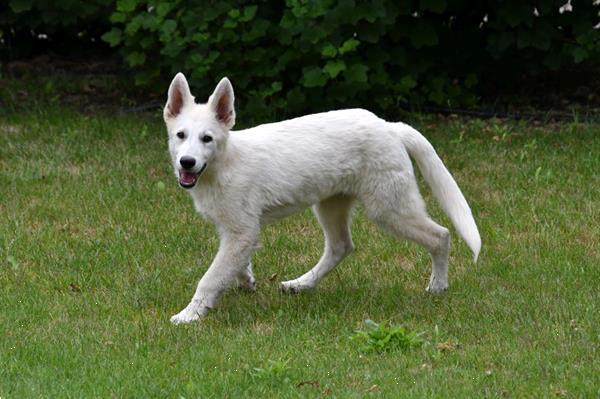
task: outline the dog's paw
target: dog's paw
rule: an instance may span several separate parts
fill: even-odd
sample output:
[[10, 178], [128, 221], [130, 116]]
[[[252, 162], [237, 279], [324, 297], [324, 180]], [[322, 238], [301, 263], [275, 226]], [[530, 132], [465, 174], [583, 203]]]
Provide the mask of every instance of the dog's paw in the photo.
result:
[[439, 279], [433, 278], [431, 278], [428, 286], [426, 289], [428, 292], [436, 294], [438, 293], [442, 293], [448, 290], [449, 286], [448, 282]]
[[254, 292], [255, 290], [256, 292], [256, 281], [254, 277], [250, 275], [250, 277], [244, 280], [239, 280], [238, 284], [238, 288], [245, 290]]
[[312, 285], [303, 284], [299, 282], [296, 280], [291, 280], [289, 281], [281, 282], [279, 287], [281, 291], [286, 293], [295, 294], [305, 290], [308, 290], [314, 288]]
[[193, 322], [205, 316], [209, 308], [203, 308], [199, 309], [187, 307], [183, 310], [170, 318], [171, 323], [176, 325], [181, 324], [185, 324]]

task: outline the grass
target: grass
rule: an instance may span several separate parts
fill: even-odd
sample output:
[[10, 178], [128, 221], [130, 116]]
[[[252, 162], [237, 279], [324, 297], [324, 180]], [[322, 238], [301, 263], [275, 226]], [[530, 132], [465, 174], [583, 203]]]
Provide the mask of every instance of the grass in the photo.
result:
[[[358, 209], [353, 230], [357, 250], [313, 291], [290, 297], [277, 292], [277, 282], [302, 274], [318, 260], [322, 246], [321, 231], [308, 211], [263, 230], [263, 245], [253, 261], [260, 289], [254, 294], [232, 290], [222, 299], [220, 307], [200, 323], [174, 327], [167, 320], [185, 305], [218, 247], [214, 229], [195, 214], [190, 199], [176, 184], [169, 165], [165, 133], [158, 116], [81, 115], [56, 106], [44, 110], [0, 113], [0, 398], [51, 397], [215, 397], [383, 397], [599, 397], [600, 393], [599, 313], [600, 253], [600, 126], [576, 123], [540, 125], [494, 121], [418, 118], [411, 121], [428, 136], [459, 183], [474, 210], [484, 244], [478, 265], [473, 265], [467, 247], [453, 235], [449, 293], [434, 296], [425, 292], [430, 266], [426, 251], [379, 232]], [[365, 352], [349, 337], [369, 319], [419, 332], [428, 344], [408, 351]], [[424, 188], [432, 216], [446, 226], [451, 226]]]

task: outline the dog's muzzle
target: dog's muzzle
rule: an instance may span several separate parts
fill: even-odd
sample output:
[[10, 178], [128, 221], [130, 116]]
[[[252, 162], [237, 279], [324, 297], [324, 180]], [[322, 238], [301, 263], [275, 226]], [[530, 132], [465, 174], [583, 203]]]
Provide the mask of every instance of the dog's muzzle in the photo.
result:
[[187, 170], [179, 169], [179, 176], [178, 180], [181, 187], [188, 189], [194, 187], [198, 179], [203, 172], [207, 166], [206, 162], [198, 172]]

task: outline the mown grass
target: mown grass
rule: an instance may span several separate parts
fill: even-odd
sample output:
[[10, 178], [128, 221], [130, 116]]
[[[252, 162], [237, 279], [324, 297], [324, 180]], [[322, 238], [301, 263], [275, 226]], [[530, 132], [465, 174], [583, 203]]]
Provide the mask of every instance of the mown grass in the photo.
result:
[[[599, 362], [600, 208], [600, 126], [579, 124], [541, 125], [474, 120], [414, 118], [412, 122], [428, 136], [461, 186], [474, 211], [485, 244], [478, 265], [473, 265], [467, 247], [453, 235], [449, 292], [440, 296], [425, 293], [430, 267], [426, 251], [379, 232], [358, 210], [353, 230], [357, 250], [312, 292], [291, 296], [278, 293], [277, 282], [300, 275], [316, 262], [322, 249], [321, 231], [309, 211], [263, 230], [263, 246], [253, 259], [260, 289], [255, 293], [233, 291], [224, 296], [220, 307], [199, 324], [173, 327], [167, 319], [186, 304], [217, 248], [215, 230], [195, 214], [188, 195], [178, 188], [169, 166], [164, 129], [157, 116], [80, 115], [58, 107], [45, 111], [4, 113], [0, 118], [0, 398], [47, 397], [340, 397], [596, 397], [600, 396]], [[424, 333], [425, 346], [404, 352], [365, 353], [349, 337], [368, 319]], [[432, 216], [446, 226], [451, 225], [424, 189]]]

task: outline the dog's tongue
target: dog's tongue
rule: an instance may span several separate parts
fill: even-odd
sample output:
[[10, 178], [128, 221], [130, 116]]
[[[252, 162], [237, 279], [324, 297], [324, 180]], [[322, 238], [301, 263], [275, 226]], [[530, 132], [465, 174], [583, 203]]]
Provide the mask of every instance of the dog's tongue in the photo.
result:
[[195, 173], [183, 171], [180, 174], [179, 179], [180, 183], [187, 186], [195, 184], [197, 177]]

